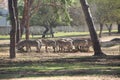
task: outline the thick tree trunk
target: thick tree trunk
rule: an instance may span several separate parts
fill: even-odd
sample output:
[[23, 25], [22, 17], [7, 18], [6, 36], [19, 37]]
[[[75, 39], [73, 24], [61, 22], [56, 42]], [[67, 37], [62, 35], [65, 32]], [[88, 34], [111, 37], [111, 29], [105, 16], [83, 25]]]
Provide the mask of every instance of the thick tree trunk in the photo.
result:
[[97, 56], [101, 56], [105, 55], [102, 51], [100, 45], [97, 35], [96, 31], [95, 30], [94, 25], [90, 11], [89, 7], [87, 3], [87, 0], [80, 0], [81, 4], [85, 17], [89, 30], [92, 42], [93, 42], [94, 55]]
[[104, 24], [100, 23], [100, 28], [99, 37], [101, 38], [102, 37], [103, 25]]
[[10, 36], [10, 57], [11, 59], [16, 57], [16, 52], [15, 48], [16, 42], [16, 33], [17, 23], [16, 19], [16, 15], [15, 11], [16, 13], [15, 8], [15, 4], [13, 3], [16, 3], [16, 0], [8, 0], [9, 11], [11, 23], [11, 27]]
[[45, 30], [42, 35], [42, 39], [43, 37], [44, 39], [46, 34], [49, 30], [48, 26], [44, 26], [45, 28]]

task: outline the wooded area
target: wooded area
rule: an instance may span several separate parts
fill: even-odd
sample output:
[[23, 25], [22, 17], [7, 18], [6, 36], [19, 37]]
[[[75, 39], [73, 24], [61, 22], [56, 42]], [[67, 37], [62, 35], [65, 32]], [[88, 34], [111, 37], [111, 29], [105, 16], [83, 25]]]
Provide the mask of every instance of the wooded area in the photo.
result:
[[[95, 77], [104, 76], [112, 77], [114, 80], [118, 80], [120, 76], [120, 19], [120, 0], [8, 0], [8, 11], [9, 9], [8, 21], [10, 21], [10, 30], [9, 35], [0, 35], [0, 73], [0, 79], [6, 79], [22, 77], [28, 77], [35, 76], [33, 77], [39, 76], [37, 77], [45, 76], [43, 77], [50, 76], [64, 76], [62, 75], [69, 76], [84, 76], [89, 75], [90, 77], [95, 74]], [[87, 29], [83, 27], [87, 26], [88, 31], [72, 31], [73, 28], [80, 29]], [[72, 28], [71, 31], [61, 31], [68, 28]], [[30, 32], [33, 28], [36, 34]], [[118, 29], [113, 30], [115, 24]], [[55, 30], [59, 26], [60, 31]], [[105, 80], [109, 78], [103, 78]], [[98, 28], [98, 30], [95, 29]]]
[[[17, 6], [16, 7], [17, 3], [16, 1], [16, 3], [13, 1], [11, 1], [15, 3], [9, 3], [9, 10], [12, 17], [12, 14], [15, 18], [15, 21], [11, 19], [11, 23], [13, 23], [12, 26], [13, 26], [14, 34], [11, 34], [12, 36], [14, 35], [14, 38], [10, 38], [13, 39], [15, 38], [16, 40], [15, 39], [13, 43], [12, 41], [10, 45], [12, 45], [20, 41], [17, 40], [20, 40], [19, 34], [20, 34], [19, 32], [24, 32], [23, 31], [24, 30], [22, 29], [24, 26], [26, 35], [26, 40], [29, 40], [29, 27], [30, 17], [33, 16], [29, 13], [31, 13], [31, 10], [30, 10], [34, 2], [35, 2], [37, 1], [28, 0], [24, 0], [23, 14], [22, 19], [23, 20], [25, 21], [20, 21], [25, 23], [22, 23], [21, 29], [17, 29], [18, 31], [15, 31], [16, 29], [17, 28], [19, 28], [19, 25], [17, 25], [19, 21], [18, 19]], [[87, 2], [83, 2], [81, 1], [82, 6], [86, 19], [89, 29], [92, 42], [93, 42], [93, 46], [95, 53], [96, 56], [99, 55], [103, 54], [100, 48], [99, 42], [97, 36], [96, 32], [94, 28], [94, 24], [92, 20], [92, 16], [90, 16], [91, 14], [88, 9], [87, 6], [88, 8]], [[52, 8], [55, 8], [55, 6], [57, 7], [58, 5], [58, 9], [60, 6], [65, 13], [64, 16], [65, 18], [66, 16], [65, 20], [66, 18], [66, 24], [69, 24], [70, 22], [70, 17], [68, 11], [67, 13], [68, 6], [72, 5], [74, 1], [73, 2], [70, 0], [68, 1], [64, 0], [66, 1], [51, 2], [53, 1], [49, 2], [43, 1], [44, 4], [48, 6], [52, 6]], [[55, 20], [56, 22], [58, 18], [59, 19], [61, 16], [62, 15], [58, 14], [59, 10], [57, 9], [55, 9], [54, 13], [56, 14], [56, 18], [54, 14], [53, 17], [50, 18], [50, 21], [48, 18], [48, 21], [44, 20], [43, 23], [45, 23], [45, 27], [46, 29], [44, 33], [43, 31], [43, 35], [42, 37], [44, 38], [46, 33], [48, 30], [48, 26], [50, 26], [50, 32], [53, 34], [52, 29], [53, 26], [54, 28], [55, 24]], [[12, 53], [11, 55], [15, 55], [15, 46], [10, 48], [10, 53]], [[39, 4], [38, 5], [34, 7], [34, 10], [38, 10], [37, 11], [38, 13], [39, 6], [38, 6]], [[15, 5], [16, 6], [12, 6], [13, 10], [10, 9], [11, 5]], [[16, 23], [15, 27], [17, 27], [15, 28], [14, 29], [14, 24]], [[42, 2], [40, 1], [38, 1], [38, 3]], [[62, 4], [60, 5], [58, 3], [58, 2]], [[13, 14], [12, 12], [17, 12]], [[14, 52], [11, 50], [14, 49]], [[19, 30], [23, 30], [22, 31], [20, 31]], [[54, 37], [53, 35], [51, 36]], [[41, 5], [43, 5], [42, 3]], [[21, 34], [22, 37], [22, 33]], [[17, 34], [17, 38], [16, 36]], [[14, 57], [16, 56], [12, 56]], [[47, 3], [49, 4], [46, 4]], [[37, 9], [36, 8], [37, 6]], [[49, 21], [51, 22], [48, 22]], [[49, 24], [51, 25], [48, 25]], [[27, 46], [26, 47], [27, 49]]]

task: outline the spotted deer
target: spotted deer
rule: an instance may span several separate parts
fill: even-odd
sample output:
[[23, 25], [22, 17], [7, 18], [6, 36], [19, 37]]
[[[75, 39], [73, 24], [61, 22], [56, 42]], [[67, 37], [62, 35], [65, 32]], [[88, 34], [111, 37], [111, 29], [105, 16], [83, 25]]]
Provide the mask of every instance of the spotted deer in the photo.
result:
[[88, 49], [92, 46], [92, 42], [90, 38], [75, 38], [77, 39], [73, 39], [73, 44], [76, 50], [85, 51], [86, 52], [91, 51]]
[[17, 51], [18, 50], [22, 50], [20, 49], [24, 50], [23, 49], [26, 45], [28, 47], [28, 51], [26, 52], [31, 51], [31, 47], [36, 47], [37, 52], [40, 52], [41, 47], [41, 43], [37, 40], [24, 40], [19, 42], [18, 43], [16, 46]]
[[56, 49], [56, 41], [54, 40], [42, 39], [41, 38], [42, 42], [42, 43], [45, 47], [45, 51], [48, 52], [48, 47], [52, 47], [55, 53]]
[[72, 41], [65, 39], [59, 39], [57, 40], [56, 41], [57, 45], [59, 49], [59, 51], [63, 52], [64, 51], [71, 51], [73, 48]]
[[87, 45], [87, 40], [79, 39], [73, 39], [73, 42], [72, 42], [75, 49], [78, 50], [82, 50], [84, 47], [85, 46]]

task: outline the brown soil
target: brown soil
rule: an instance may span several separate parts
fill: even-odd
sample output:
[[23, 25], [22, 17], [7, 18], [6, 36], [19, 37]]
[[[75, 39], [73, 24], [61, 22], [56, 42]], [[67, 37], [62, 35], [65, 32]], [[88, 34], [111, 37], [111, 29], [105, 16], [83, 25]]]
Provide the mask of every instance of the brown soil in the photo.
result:
[[119, 78], [112, 76], [63, 76], [59, 77], [60, 76], [56, 77], [39, 77], [35, 78], [37, 77], [27, 78], [13, 79], [7, 79], [10, 80], [120, 80], [120, 78]]

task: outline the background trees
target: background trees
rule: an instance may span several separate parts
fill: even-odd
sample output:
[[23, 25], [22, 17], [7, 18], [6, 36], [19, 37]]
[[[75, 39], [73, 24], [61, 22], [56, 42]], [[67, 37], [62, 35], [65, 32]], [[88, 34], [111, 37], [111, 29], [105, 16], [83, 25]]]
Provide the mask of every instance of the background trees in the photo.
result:
[[[76, 3], [80, 1], [78, 0], [18, 0], [19, 6], [17, 6], [17, 0], [15, 1], [11, 0], [13, 1], [8, 3], [10, 4], [9, 5], [10, 17], [12, 26], [13, 26], [10, 34], [12, 38], [11, 37], [11, 41], [12, 43], [12, 39], [16, 38], [12, 44], [17, 42], [19, 42], [20, 38], [22, 36], [24, 29], [25, 31], [26, 39], [29, 39], [29, 33], [30, 33], [29, 29], [29, 25], [41, 25], [45, 27], [46, 29], [43, 33], [42, 37], [45, 37], [45, 34], [50, 30], [52, 37], [54, 37], [52, 28], [57, 26], [60, 25], [78, 25], [78, 26], [85, 23], [83, 19], [85, 17], [83, 16], [79, 16], [79, 19], [77, 19], [79, 14], [76, 13], [81, 13], [80, 15], [83, 14], [81, 10], [78, 9], [82, 7], [81, 6], [80, 4], [75, 5], [74, 4], [76, 1]], [[100, 25], [100, 32], [99, 36], [101, 37], [102, 29], [103, 29], [103, 25], [107, 25], [106, 26], [110, 33], [112, 28], [112, 24], [116, 22], [118, 25], [118, 32], [120, 32], [120, 17], [119, 12], [120, 14], [120, 9], [119, 4], [120, 6], [120, 1], [118, 0], [110, 1], [112, 0], [89, 0], [90, 6], [93, 14], [94, 20], [94, 21]], [[94, 43], [94, 44], [98, 43], [97, 38], [98, 37], [95, 37], [95, 39], [93, 39], [94, 37], [93, 36], [97, 36], [94, 30], [92, 34], [93, 27], [91, 30], [89, 25], [89, 27], [90, 33], [92, 33], [91, 36], [92, 40]], [[74, 8], [76, 9], [77, 12], [75, 13], [72, 11], [74, 11], [73, 7]], [[19, 12], [17, 12], [17, 7], [19, 7], [18, 9], [20, 9]], [[19, 28], [19, 24], [18, 17], [20, 20], [20, 26]], [[11, 5], [13, 4], [12, 2], [14, 2], [14, 6]], [[16, 32], [15, 30], [17, 30], [17, 34]], [[93, 24], [90, 25], [94, 26]], [[13, 47], [15, 47], [15, 44], [14, 45]], [[76, 6], [78, 8], [75, 8]], [[18, 14], [19, 16], [19, 17], [17, 16]], [[22, 35], [20, 36], [19, 36], [20, 34]], [[96, 49], [95, 49], [96, 51], [98, 50]], [[87, 14], [86, 16], [88, 16]], [[87, 23], [89, 24], [91, 23]], [[80, 0], [81, 1], [83, 0]], [[84, 8], [83, 9], [84, 11]], [[87, 8], [86, 9], [87, 11]], [[14, 37], [15, 36], [17, 37]], [[95, 48], [95, 45], [94, 46]]]
[[[120, 15], [119, 16], [120, 10], [119, 8], [120, 2], [119, 0], [88, 0], [90, 4], [91, 9], [94, 19], [94, 21], [100, 25], [100, 30], [99, 37], [101, 37], [101, 34], [103, 29], [103, 25], [107, 25], [106, 26], [109, 32], [109, 36], [111, 33], [112, 28], [111, 24], [115, 24], [117, 21], [117, 25], [119, 23]], [[118, 27], [118, 33], [119, 31], [119, 25]]]
[[74, 2], [74, 0], [55, 0], [57, 1], [52, 0], [48, 1], [49, 0], [44, 0], [42, 3], [42, 4], [39, 9], [38, 13], [35, 14], [31, 19], [31, 25], [39, 25], [44, 27], [45, 28], [45, 32], [44, 30], [42, 37], [44, 38], [46, 34], [47, 32], [48, 34], [48, 30], [51, 34], [53, 38], [54, 37], [52, 28], [57, 26], [60, 25], [70, 25], [71, 19], [70, 15], [68, 11], [68, 9]]

